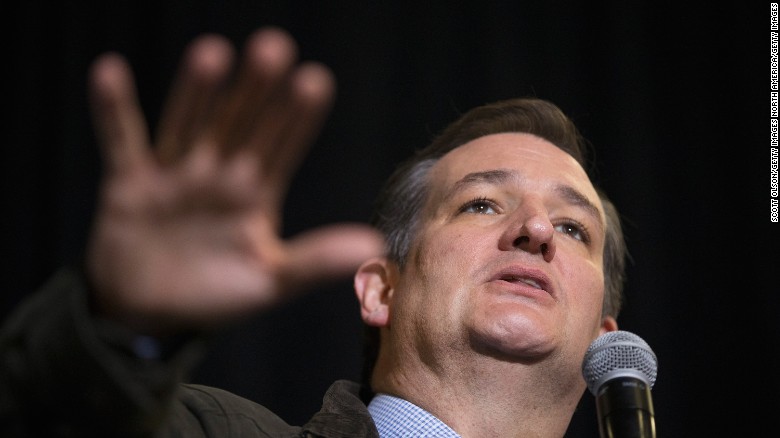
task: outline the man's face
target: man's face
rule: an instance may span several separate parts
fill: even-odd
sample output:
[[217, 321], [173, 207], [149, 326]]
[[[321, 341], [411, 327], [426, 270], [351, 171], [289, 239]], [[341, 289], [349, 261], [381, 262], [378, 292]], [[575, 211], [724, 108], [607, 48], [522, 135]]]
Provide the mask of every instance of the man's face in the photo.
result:
[[478, 352], [520, 361], [541, 359], [552, 353], [566, 355], [570, 361], [579, 361], [588, 345], [602, 328], [604, 217], [603, 207], [584, 170], [572, 157], [547, 141], [529, 134], [505, 133], [478, 138], [448, 153], [431, 169], [431, 191], [422, 215], [422, 225], [393, 293], [389, 325], [398, 342], [426, 354], [434, 354], [437, 349]]

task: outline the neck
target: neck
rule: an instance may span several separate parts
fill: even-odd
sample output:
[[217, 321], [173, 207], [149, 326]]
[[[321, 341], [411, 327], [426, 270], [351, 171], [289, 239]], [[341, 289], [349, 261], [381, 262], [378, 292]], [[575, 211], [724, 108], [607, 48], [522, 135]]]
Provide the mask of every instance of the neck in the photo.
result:
[[[480, 355], [467, 357], [448, 357], [446, 361], [433, 364], [423, 362], [412, 357], [405, 357], [389, 362], [386, 357], [380, 357], [375, 373], [374, 386], [376, 391], [396, 395], [416, 404], [436, 416], [465, 438], [476, 437], [560, 437], [564, 435], [576, 407], [585, 389], [581, 376], [571, 372], [571, 366], [557, 365], [559, 361], [547, 359], [532, 363], [512, 362], [489, 356]], [[557, 366], [560, 370], [550, 369]]]

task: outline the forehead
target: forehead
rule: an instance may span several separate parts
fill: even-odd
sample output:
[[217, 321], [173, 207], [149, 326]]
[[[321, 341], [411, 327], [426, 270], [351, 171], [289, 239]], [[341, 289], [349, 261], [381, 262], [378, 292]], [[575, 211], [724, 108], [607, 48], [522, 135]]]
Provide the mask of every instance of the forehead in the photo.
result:
[[528, 133], [500, 133], [477, 138], [445, 154], [436, 164], [432, 170], [433, 190], [447, 190], [467, 175], [474, 173], [501, 169], [514, 171], [525, 186], [539, 190], [552, 189], [563, 186], [571, 187], [584, 195], [602, 211], [600, 200], [593, 185], [581, 165], [570, 155], [546, 140]]

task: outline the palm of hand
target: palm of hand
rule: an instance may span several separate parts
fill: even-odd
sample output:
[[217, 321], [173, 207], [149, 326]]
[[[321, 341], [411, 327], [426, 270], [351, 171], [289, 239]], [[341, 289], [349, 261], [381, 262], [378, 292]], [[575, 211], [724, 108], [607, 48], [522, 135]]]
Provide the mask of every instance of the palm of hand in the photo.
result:
[[231, 87], [222, 87], [233, 56], [228, 44], [213, 36], [193, 45], [162, 119], [155, 149], [150, 148], [143, 118], [137, 103], [129, 70], [121, 58], [110, 55], [95, 64], [92, 83], [96, 124], [106, 159], [107, 169], [94, 228], [87, 251], [87, 270], [101, 311], [141, 331], [155, 331], [209, 325], [271, 305], [317, 281], [349, 273], [363, 260], [382, 251], [378, 233], [361, 224], [325, 227], [286, 243], [279, 237], [280, 207], [292, 173], [327, 111], [333, 87], [328, 71], [313, 64], [294, 67], [294, 43], [276, 30], [257, 33], [248, 46], [245, 62]]

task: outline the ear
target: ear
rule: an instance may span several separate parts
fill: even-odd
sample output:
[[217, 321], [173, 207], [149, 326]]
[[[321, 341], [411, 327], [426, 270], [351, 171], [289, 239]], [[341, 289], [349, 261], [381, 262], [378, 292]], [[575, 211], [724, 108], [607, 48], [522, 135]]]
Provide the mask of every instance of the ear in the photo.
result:
[[615, 318], [611, 316], [605, 316], [602, 320], [601, 329], [600, 327], [599, 335], [612, 331], [618, 330], [618, 326], [617, 322]]
[[354, 288], [361, 307], [361, 316], [366, 325], [377, 327], [387, 326], [389, 322], [389, 306], [398, 276], [398, 270], [396, 264], [383, 257], [371, 259], [363, 263], [358, 269], [354, 277]]

